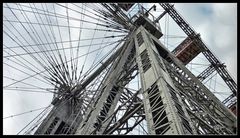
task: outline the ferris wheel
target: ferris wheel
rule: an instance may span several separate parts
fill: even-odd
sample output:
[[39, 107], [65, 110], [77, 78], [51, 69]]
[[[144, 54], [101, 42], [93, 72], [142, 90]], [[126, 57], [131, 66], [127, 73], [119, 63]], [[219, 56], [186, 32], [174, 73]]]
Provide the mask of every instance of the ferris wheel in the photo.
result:
[[[155, 21], [164, 12], [164, 8], [158, 4], [148, 3], [143, 3], [133, 4], [129, 7], [121, 7], [121, 4], [78, 3], [3, 3], [3, 134], [35, 134], [48, 115], [54, 111], [59, 115], [63, 113], [63, 108], [68, 105], [68, 109], [71, 115], [67, 121], [73, 122], [66, 129], [56, 130], [59, 134], [63, 133], [67, 134], [71, 134], [71, 128], [76, 131], [77, 127], [77, 122], [85, 118], [88, 114], [90, 108], [94, 108], [94, 104], [101, 95], [100, 88], [103, 82], [117, 61], [115, 53], [120, 53], [124, 44], [131, 38], [134, 28], [132, 24], [135, 20], [135, 15], [142, 9], [144, 13], [148, 12], [148, 16], [151, 21]], [[193, 59], [185, 64], [188, 69], [196, 76], [198, 76], [202, 83], [222, 102], [231, 95], [232, 91], [218, 73], [212, 69], [211, 74], [201, 79], [199, 75], [205, 70], [212, 66], [208, 59], [206, 59], [204, 54], [200, 53]], [[168, 14], [157, 21], [157, 25], [162, 31], [162, 35], [159, 39], [169, 51], [173, 51], [187, 39], [188, 37]], [[119, 108], [127, 101], [123, 100], [134, 95], [139, 95], [137, 99], [143, 99], [138, 90], [142, 87], [139, 74], [137, 70], [132, 76], [133, 77], [122, 90], [130, 95], [121, 95], [122, 101], [116, 104]], [[133, 127], [131, 131], [123, 132], [130, 135], [137, 134], [145, 135], [150, 133], [147, 128], [147, 122], [145, 118], [133, 118], [128, 120]], [[116, 112], [115, 116], [117, 121], [124, 115], [124, 112]], [[49, 135], [53, 129], [49, 129], [44, 133]], [[123, 134], [119, 131], [115, 131], [111, 134]], [[125, 10], [117, 11], [120, 7]], [[231, 66], [230, 62], [224, 65]], [[61, 106], [54, 106], [59, 104], [61, 100]], [[217, 57], [222, 54], [216, 53]], [[178, 3], [174, 5], [178, 8]], [[211, 50], [216, 48], [210, 47]]]

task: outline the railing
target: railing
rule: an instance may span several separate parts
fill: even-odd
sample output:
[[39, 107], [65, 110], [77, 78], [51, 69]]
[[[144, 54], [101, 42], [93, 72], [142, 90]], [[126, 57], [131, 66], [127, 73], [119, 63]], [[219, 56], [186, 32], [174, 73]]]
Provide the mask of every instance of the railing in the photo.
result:
[[154, 22], [157, 18], [152, 15], [149, 11], [140, 4], [136, 4], [130, 9], [132, 10], [129, 10], [128, 14], [127, 14], [131, 22], [133, 23], [141, 16], [145, 17], [150, 20], [150, 21], [157, 29], [162, 30], [160, 29], [160, 25], [157, 21], [157, 23]]

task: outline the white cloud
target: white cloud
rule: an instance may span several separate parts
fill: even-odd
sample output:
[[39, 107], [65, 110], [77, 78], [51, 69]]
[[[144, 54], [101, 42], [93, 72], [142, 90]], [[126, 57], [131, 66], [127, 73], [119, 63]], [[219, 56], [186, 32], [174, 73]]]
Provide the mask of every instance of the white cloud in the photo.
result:
[[220, 23], [228, 25], [236, 25], [237, 23], [237, 4], [235, 3], [216, 3], [212, 4], [212, 7], [214, 14]]
[[174, 4], [177, 10], [189, 23], [195, 30], [201, 34], [201, 37], [208, 47], [216, 56], [222, 62], [226, 64], [228, 70], [234, 77], [236, 80], [237, 70], [237, 17], [237, 4], [233, 3], [224, 3], [200, 4], [182, 4]]

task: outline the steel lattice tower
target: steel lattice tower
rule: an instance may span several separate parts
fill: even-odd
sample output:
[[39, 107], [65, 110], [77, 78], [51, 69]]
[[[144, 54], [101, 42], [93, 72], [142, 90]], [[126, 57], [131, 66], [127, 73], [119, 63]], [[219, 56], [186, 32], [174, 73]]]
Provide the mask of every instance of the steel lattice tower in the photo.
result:
[[[192, 134], [236, 134], [237, 117], [228, 108], [237, 103], [233, 103], [228, 107], [224, 104], [234, 97], [236, 97], [237, 89], [237, 85], [228, 73], [226, 69], [216, 57], [211, 52], [202, 41], [200, 37], [178, 13], [173, 6], [167, 3], [159, 3], [165, 10], [158, 18], [153, 21], [149, 20], [150, 11], [154, 6], [148, 11], [140, 7], [138, 13], [130, 19], [122, 12], [130, 9], [134, 4], [101, 4], [114, 16], [115, 20], [122, 24], [131, 31], [130, 31], [124, 44], [93, 73], [88, 76], [86, 80], [70, 91], [71, 95], [64, 97], [55, 96], [52, 102], [54, 107], [34, 134], [74, 134], [78, 135], [101, 134], [127, 134], [131, 131], [145, 119], [147, 123], [147, 133], [151, 135], [160, 134], [173, 134], [177, 135]], [[167, 12], [188, 36], [175, 50], [169, 51], [158, 39], [163, 35], [158, 22]], [[215, 69], [230, 88], [233, 94], [223, 104], [202, 82], [203, 79], [214, 71]], [[184, 66], [188, 63], [201, 52], [208, 59], [211, 65], [197, 77]], [[89, 98], [86, 89], [90, 83], [102, 73], [104, 74], [99, 82], [94, 83], [98, 84], [94, 99]], [[141, 89], [134, 91], [125, 87], [129, 82], [135, 78], [139, 73], [141, 84]], [[89, 106], [83, 106], [83, 99], [89, 99]], [[121, 117], [117, 117], [118, 113], [123, 113]], [[129, 122], [130, 119], [134, 119], [134, 122]], [[70, 90], [65, 88], [60, 91]]]

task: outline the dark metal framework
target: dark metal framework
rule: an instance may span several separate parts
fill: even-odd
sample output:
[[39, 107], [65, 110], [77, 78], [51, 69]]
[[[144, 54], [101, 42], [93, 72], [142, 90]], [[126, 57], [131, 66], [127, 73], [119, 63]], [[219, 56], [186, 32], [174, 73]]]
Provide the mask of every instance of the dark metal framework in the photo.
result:
[[[215, 69], [223, 79], [228, 86], [236, 97], [237, 91], [237, 85], [230, 75], [229, 74], [226, 69], [225, 66], [219, 66], [217, 65], [222, 65], [221, 63], [213, 54], [202, 41], [200, 37], [189, 25], [180, 15], [174, 8], [173, 6], [172, 6], [168, 3], [160, 3], [160, 4], [168, 13], [172, 18], [190, 38], [196, 40], [198, 44], [197, 46], [201, 49], [203, 54], [208, 60]], [[211, 71], [209, 70], [209, 72], [213, 72]]]
[[[115, 53], [102, 63], [100, 67], [98, 68], [83, 81], [74, 88], [65, 88], [60, 91], [66, 91], [69, 93], [65, 95], [56, 94], [52, 102], [54, 106], [52, 110], [38, 128], [35, 134], [74, 134], [78, 135], [101, 134], [128, 134], [136, 128], [136, 126], [140, 127], [145, 134], [155, 135], [166, 134], [182, 135], [187, 134], [236, 134], [237, 117], [223, 104], [236, 97], [237, 91], [237, 85], [231, 77], [223, 65], [213, 54], [202, 41], [200, 37], [179, 14], [174, 8], [174, 6], [167, 3], [159, 3], [165, 11], [157, 18], [152, 21], [147, 17], [151, 16], [150, 11], [156, 7], [152, 7], [149, 11], [140, 6], [139, 14], [130, 18], [125, 14], [120, 7], [123, 7], [126, 12], [134, 5], [132, 4], [119, 6], [112, 3], [103, 3], [102, 5], [106, 10], [98, 11], [106, 18], [110, 18], [117, 23], [122, 25], [125, 29], [129, 30], [129, 34], [125, 37], [125, 41]], [[159, 40], [162, 35], [161, 29], [157, 24], [158, 22], [167, 12], [195, 44], [211, 64], [197, 77], [192, 74], [185, 66], [189, 61], [185, 63], [178, 59], [174, 52], [170, 52]], [[216, 70], [231, 90], [234, 93], [222, 103], [202, 82], [208, 76]], [[137, 90], [127, 88], [130, 82], [135, 79], [138, 74], [140, 76], [141, 88]], [[87, 95], [90, 88], [94, 91], [91, 96]], [[145, 121], [147, 127], [140, 125]]]

